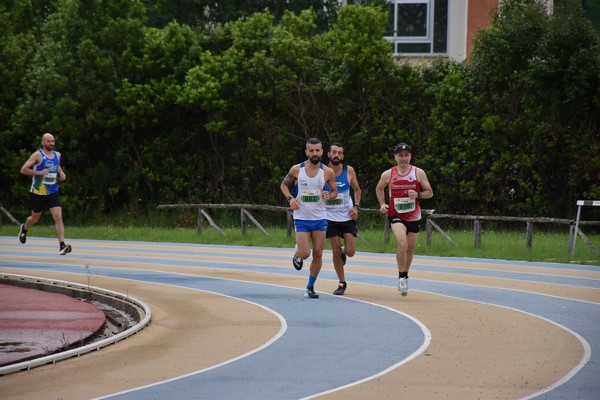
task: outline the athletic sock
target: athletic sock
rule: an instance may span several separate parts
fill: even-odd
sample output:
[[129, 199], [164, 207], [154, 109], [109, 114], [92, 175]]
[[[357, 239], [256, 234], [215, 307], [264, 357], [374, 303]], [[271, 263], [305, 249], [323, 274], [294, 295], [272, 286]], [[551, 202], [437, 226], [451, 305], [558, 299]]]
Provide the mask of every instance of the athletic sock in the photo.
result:
[[310, 276], [309, 277], [307, 288], [313, 288], [315, 283], [317, 279], [316, 277]]

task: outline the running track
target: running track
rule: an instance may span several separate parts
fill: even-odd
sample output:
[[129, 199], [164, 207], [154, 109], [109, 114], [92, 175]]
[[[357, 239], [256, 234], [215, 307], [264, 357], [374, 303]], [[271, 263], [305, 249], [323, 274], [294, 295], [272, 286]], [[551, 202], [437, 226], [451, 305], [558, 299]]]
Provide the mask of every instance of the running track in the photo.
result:
[[[402, 298], [395, 292], [396, 277], [394, 255], [359, 253], [347, 262], [349, 288], [343, 297], [328, 295], [337, 286], [329, 252], [316, 287], [321, 299], [305, 299], [302, 295], [308, 268], [298, 272], [291, 267], [291, 249], [156, 243], [71, 240], [74, 251], [65, 257], [56, 255], [56, 240], [31, 238], [26, 245], [19, 245], [15, 238], [0, 237], [0, 271], [25, 275], [51, 277], [67, 274], [73, 281], [104, 280], [148, 284], [225, 299], [256, 309], [255, 325], [264, 320], [277, 320], [276, 326], [261, 343], [209, 366], [165, 375], [162, 379], [128, 387], [126, 382], [103, 382], [102, 388], [78, 398], [135, 399], [276, 399], [323, 398], [475, 398], [598, 399], [600, 388], [600, 266], [592, 266], [416, 256], [411, 272], [409, 297]], [[10, 391], [14, 384], [37, 380], [38, 370], [68, 368], [69, 363], [85, 362], [87, 355], [76, 361], [71, 360], [0, 378], [0, 392], [10, 395], [4, 399], [36, 398], [36, 394]], [[161, 349], [147, 345], [143, 350], [146, 357]], [[117, 346], [136, 346], [136, 336]], [[153, 309], [161, 304], [142, 298]], [[50, 388], [43, 398], [56, 398]], [[243, 333], [245, 326], [231, 326]], [[153, 323], [144, 330], [153, 330]]]

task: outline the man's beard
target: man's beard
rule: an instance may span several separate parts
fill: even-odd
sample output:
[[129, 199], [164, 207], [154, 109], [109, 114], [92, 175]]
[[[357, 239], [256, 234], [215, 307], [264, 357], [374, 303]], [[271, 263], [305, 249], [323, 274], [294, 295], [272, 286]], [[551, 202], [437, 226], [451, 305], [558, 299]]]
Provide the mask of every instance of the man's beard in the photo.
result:
[[313, 156], [310, 160], [311, 163], [316, 165], [317, 164], [320, 162], [320, 157], [318, 156]]
[[334, 158], [330, 160], [332, 164], [336, 166], [340, 164], [341, 162], [342, 161], [338, 158]]

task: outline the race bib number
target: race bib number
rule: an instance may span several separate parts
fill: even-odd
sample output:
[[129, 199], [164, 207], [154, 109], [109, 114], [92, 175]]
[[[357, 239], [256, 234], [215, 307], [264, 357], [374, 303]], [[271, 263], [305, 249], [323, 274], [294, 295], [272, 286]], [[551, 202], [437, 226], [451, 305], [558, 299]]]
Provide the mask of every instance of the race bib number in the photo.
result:
[[52, 185], [56, 184], [57, 180], [57, 173], [50, 173], [48, 174], [43, 176], [42, 182], [46, 185]]
[[401, 213], [405, 213], [409, 212], [414, 211], [416, 207], [416, 201], [407, 197], [403, 197], [401, 198], [395, 198], [394, 201], [394, 208], [396, 212]]
[[331, 200], [325, 200], [325, 206], [328, 208], [340, 208], [344, 206], [344, 198], [345, 197], [341, 196], [335, 199]]
[[317, 203], [320, 201], [321, 195], [321, 191], [319, 190], [302, 190], [300, 193], [300, 201], [305, 204], [310, 203]]

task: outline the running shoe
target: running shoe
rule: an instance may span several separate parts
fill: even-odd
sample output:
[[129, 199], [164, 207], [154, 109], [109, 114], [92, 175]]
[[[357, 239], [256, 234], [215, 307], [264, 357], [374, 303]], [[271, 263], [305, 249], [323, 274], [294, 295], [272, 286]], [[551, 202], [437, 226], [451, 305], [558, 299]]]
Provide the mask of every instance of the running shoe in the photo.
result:
[[315, 294], [314, 288], [310, 287], [312, 288], [306, 288], [306, 290], [304, 294], [304, 297], [309, 298], [319, 298], [319, 296], [316, 292]]
[[408, 283], [407, 278], [400, 278], [398, 282], [398, 291], [401, 296], [407, 296], [408, 292]]
[[66, 255], [66, 254], [71, 252], [72, 250], [72, 249], [71, 245], [65, 245], [60, 247], [59, 255]]
[[332, 293], [335, 295], [343, 295], [347, 287], [347, 284], [345, 283], [340, 282], [338, 288]]
[[296, 270], [301, 270], [303, 266], [303, 259], [301, 258], [296, 254], [295, 253], [292, 261], [293, 265]]
[[19, 239], [20, 243], [25, 244], [27, 239], [27, 232], [24, 227], [24, 224], [21, 224], [20, 228]]

